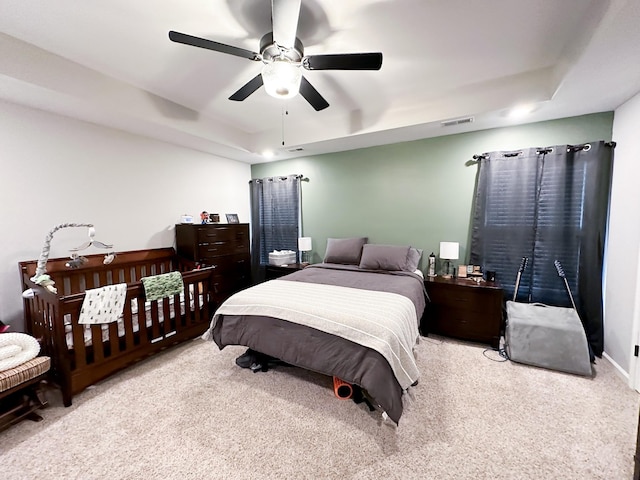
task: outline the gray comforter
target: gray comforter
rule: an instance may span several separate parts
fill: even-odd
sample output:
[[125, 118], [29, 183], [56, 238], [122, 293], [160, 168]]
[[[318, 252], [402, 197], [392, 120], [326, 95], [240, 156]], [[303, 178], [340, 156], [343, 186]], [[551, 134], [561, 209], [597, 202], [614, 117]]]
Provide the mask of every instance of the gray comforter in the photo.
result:
[[[290, 364], [340, 378], [345, 381], [362, 387], [374, 403], [382, 409], [397, 424], [402, 414], [402, 392], [409, 384], [417, 379], [417, 371], [412, 370], [412, 359], [404, 358], [404, 366], [389, 360], [396, 355], [397, 350], [377, 348], [376, 344], [368, 344], [357, 337], [341, 334], [342, 330], [327, 329], [323, 326], [314, 328], [295, 318], [267, 310], [267, 315], [253, 314], [251, 309], [236, 309], [251, 302], [246, 301], [253, 293], [250, 288], [241, 295], [243, 300], [231, 298], [215, 314], [205, 338], [212, 338], [221, 349], [228, 345], [243, 345], [280, 359]], [[365, 271], [355, 267], [338, 265], [318, 264], [288, 275], [274, 282], [289, 281], [354, 288], [354, 294], [360, 290], [386, 292], [398, 294], [409, 299], [415, 310], [415, 317], [411, 316], [416, 325], [404, 326], [405, 344], [412, 348], [417, 340], [417, 335], [408, 332], [417, 332], [417, 323], [422, 315], [425, 305], [423, 281], [420, 276], [406, 272]], [[255, 293], [273, 291], [276, 283], [257, 288]], [[326, 295], [326, 287], [318, 287], [319, 291]], [[301, 300], [300, 305], [314, 302]], [[395, 310], [390, 316], [397, 316]], [[315, 295], [309, 294], [309, 300]], [[400, 369], [405, 375], [399, 374]]]

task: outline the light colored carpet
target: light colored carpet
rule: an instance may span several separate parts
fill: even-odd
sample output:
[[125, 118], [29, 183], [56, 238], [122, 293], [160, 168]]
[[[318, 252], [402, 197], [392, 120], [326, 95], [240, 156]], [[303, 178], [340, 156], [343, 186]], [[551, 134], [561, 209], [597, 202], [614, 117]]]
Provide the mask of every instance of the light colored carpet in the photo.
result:
[[598, 360], [596, 377], [591, 379], [505, 362], [495, 362], [483, 355], [484, 347], [428, 337], [418, 345], [418, 364], [423, 374], [398, 427], [382, 421], [379, 412], [370, 413], [365, 405], [334, 398], [331, 378], [290, 367], [279, 367], [262, 374], [235, 367], [234, 360], [245, 348], [235, 347], [219, 351], [215, 345], [198, 339], [140, 363], [75, 397], [73, 407], [63, 408], [58, 392], [50, 392], [50, 407], [41, 411], [45, 421], [38, 423], [24, 421], [0, 434], [0, 476], [3, 480], [26, 479], [345, 479], [628, 479], [632, 477], [639, 402], [639, 395], [627, 387], [607, 360]]

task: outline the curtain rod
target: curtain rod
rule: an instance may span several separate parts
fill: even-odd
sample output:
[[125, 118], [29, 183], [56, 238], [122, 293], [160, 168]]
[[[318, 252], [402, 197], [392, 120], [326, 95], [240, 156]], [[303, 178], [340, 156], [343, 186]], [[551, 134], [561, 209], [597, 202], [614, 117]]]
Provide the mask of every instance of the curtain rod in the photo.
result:
[[282, 176], [267, 177], [259, 179], [252, 179], [248, 182], [250, 183], [254, 182], [258, 183], [266, 181], [281, 180], [285, 180], [290, 177], [297, 178], [302, 180], [304, 179], [304, 175], [300, 174], [292, 174], [288, 175]]
[[[567, 145], [567, 149], [572, 151], [576, 151], [583, 150], [588, 151], [591, 147], [591, 143], [584, 143], [586, 144], [571, 145]], [[480, 161], [488, 158], [489, 153], [484, 153], [482, 154], [476, 154], [472, 156], [473, 160]], [[550, 146], [545, 148], [538, 148], [536, 151], [537, 154], [547, 154], [552, 152], [553, 150]], [[522, 153], [522, 151], [503, 153], [503, 157], [512, 157], [517, 156]], [[610, 142], [604, 142], [604, 145], [608, 147], [615, 148], [617, 144], [614, 140]]]

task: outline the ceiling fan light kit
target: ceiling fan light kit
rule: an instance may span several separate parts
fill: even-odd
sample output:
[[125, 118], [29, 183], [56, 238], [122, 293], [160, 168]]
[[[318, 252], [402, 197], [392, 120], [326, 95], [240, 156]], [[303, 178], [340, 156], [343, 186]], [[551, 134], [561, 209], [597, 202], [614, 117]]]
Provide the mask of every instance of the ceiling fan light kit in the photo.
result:
[[286, 99], [294, 97], [299, 91], [302, 75], [299, 67], [287, 61], [280, 60], [276, 60], [272, 62], [265, 64], [261, 74], [266, 93], [275, 98]]
[[228, 98], [232, 101], [243, 101], [262, 85], [270, 96], [281, 99], [293, 98], [298, 92], [317, 111], [327, 108], [329, 104], [302, 74], [302, 68], [310, 71], [315, 70], [380, 70], [382, 63], [382, 52], [366, 53], [326, 54], [304, 56], [303, 44], [296, 36], [301, 0], [272, 0], [272, 22], [273, 32], [269, 32], [260, 39], [260, 53], [173, 31], [169, 31], [169, 39], [174, 42], [211, 50], [264, 63], [261, 73], [249, 81]]

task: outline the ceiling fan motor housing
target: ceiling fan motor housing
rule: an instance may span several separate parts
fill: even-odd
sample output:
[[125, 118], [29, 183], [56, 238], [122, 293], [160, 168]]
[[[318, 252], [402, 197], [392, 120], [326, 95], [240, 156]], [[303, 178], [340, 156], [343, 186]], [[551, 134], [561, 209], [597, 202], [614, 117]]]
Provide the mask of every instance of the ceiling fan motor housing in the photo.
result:
[[278, 59], [285, 59], [290, 62], [295, 63], [300, 63], [304, 55], [304, 50], [302, 42], [296, 37], [293, 48], [287, 48], [279, 46], [274, 42], [273, 36], [273, 32], [269, 32], [262, 37], [260, 41], [260, 51], [263, 62], [268, 63]]

